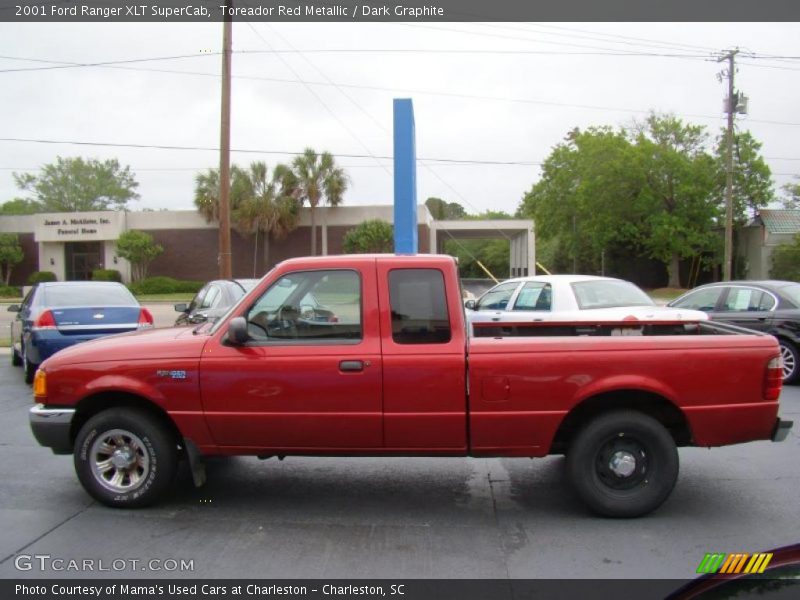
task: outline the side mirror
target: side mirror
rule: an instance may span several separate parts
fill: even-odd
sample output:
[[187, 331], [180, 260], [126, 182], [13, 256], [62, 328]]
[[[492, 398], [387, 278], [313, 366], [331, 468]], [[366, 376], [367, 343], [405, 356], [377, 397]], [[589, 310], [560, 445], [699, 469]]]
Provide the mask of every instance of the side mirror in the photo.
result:
[[13, 304], [7, 308], [7, 312], [19, 313], [21, 309], [19, 305]]
[[186, 313], [188, 310], [188, 304], [186, 303], [179, 303], [174, 305], [174, 310], [177, 312], [182, 313]]
[[235, 317], [229, 322], [227, 331], [228, 339], [233, 345], [242, 345], [248, 341], [249, 337], [246, 318], [242, 317]]
[[472, 299], [468, 300], [464, 303], [465, 308], [469, 310], [475, 310], [476, 306], [476, 301]]

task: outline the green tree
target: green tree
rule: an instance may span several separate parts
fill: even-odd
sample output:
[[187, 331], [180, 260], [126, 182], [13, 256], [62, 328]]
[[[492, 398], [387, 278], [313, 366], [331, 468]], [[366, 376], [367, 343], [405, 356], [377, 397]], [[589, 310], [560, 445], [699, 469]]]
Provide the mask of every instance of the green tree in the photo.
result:
[[154, 242], [152, 236], [142, 231], [134, 230], [130, 230], [121, 234], [117, 241], [117, 254], [130, 262], [132, 270], [132, 279], [134, 283], [146, 278], [150, 263], [157, 257], [163, 253], [164, 249], [161, 245]]
[[28, 215], [42, 212], [42, 206], [38, 201], [22, 198], [15, 198], [0, 205], [0, 215]]
[[679, 267], [681, 259], [713, 251], [718, 251], [721, 239], [713, 227], [720, 222], [719, 206], [715, 200], [715, 160], [706, 151], [707, 134], [703, 127], [686, 124], [674, 116], [651, 114], [645, 122], [637, 125], [635, 140], [637, 155], [637, 167], [645, 178], [637, 203], [641, 210], [638, 214], [644, 226], [639, 241], [649, 256], [666, 264], [669, 279], [668, 287], [680, 288]]
[[11, 274], [14, 266], [20, 263], [24, 258], [24, 254], [17, 234], [9, 233], [2, 233], [0, 236], [0, 268], [2, 268], [2, 276], [5, 286], [9, 285]]
[[461, 204], [454, 202], [448, 202], [436, 197], [429, 197], [424, 203], [435, 220], [457, 220], [467, 218], [467, 213]]
[[[733, 207], [734, 221], [738, 227], [743, 226], [756, 210], [767, 205], [774, 200], [774, 188], [770, 168], [760, 154], [762, 144], [755, 140], [749, 132], [743, 132], [734, 136], [733, 169]], [[725, 206], [726, 180], [727, 135], [723, 132], [717, 139], [716, 154], [716, 177], [717, 193], [722, 213]]]
[[470, 239], [460, 240], [448, 239], [444, 245], [445, 253], [458, 258], [459, 270], [461, 277], [486, 278], [487, 274], [481, 266], [482, 265], [497, 279], [508, 278], [510, 271], [510, 254], [509, 241], [505, 239]]
[[18, 187], [33, 194], [33, 200], [40, 204], [43, 212], [76, 212], [126, 209], [128, 202], [139, 198], [135, 190], [138, 184], [128, 166], [122, 167], [116, 159], [101, 161], [94, 159], [56, 157], [56, 163], [45, 165], [39, 175], [13, 173], [13, 176]]
[[318, 154], [311, 148], [306, 148], [302, 155], [296, 157], [292, 164], [292, 169], [296, 178], [296, 188], [294, 196], [301, 203], [308, 202], [310, 208], [311, 224], [311, 254], [316, 256], [316, 209], [323, 200], [330, 206], [338, 206], [343, 200], [343, 196], [349, 185], [349, 179], [343, 169], [337, 166], [333, 157], [329, 152]]
[[636, 167], [636, 149], [623, 131], [616, 131], [608, 127], [597, 127], [582, 131], [574, 128], [543, 162], [540, 180], [525, 194], [517, 212], [518, 216], [535, 219], [537, 234], [537, 245], [548, 248], [551, 261], [547, 267], [555, 271], [592, 272], [599, 270], [602, 253], [617, 245], [628, 244], [639, 238], [642, 213], [639, 200], [644, 178]]
[[800, 207], [800, 183], [787, 183], [782, 188], [785, 194], [781, 201], [785, 209], [796, 209]]
[[271, 176], [265, 162], [253, 162], [248, 171], [241, 171], [236, 186], [236, 205], [232, 218], [237, 229], [254, 236], [254, 276], [255, 276], [259, 234], [263, 234], [263, 258], [265, 266], [269, 264], [269, 247], [270, 239], [282, 239], [297, 227], [298, 215], [298, 203], [292, 195], [296, 186], [293, 172], [287, 166], [280, 164], [274, 168]]
[[364, 221], [356, 227], [351, 229], [345, 234], [343, 242], [343, 248], [346, 253], [385, 253], [392, 252], [394, 247], [393, 228], [391, 224], [385, 221], [378, 219]]
[[779, 245], [772, 251], [772, 264], [769, 276], [775, 279], [793, 281], [800, 281], [800, 235], [796, 235], [792, 242]]
[[[219, 169], [213, 168], [195, 175], [195, 187], [194, 202], [198, 211], [208, 223], [219, 221], [219, 209], [220, 187]], [[248, 176], [244, 170], [234, 164], [230, 170], [230, 205], [231, 215], [235, 212], [241, 199], [245, 194]]]

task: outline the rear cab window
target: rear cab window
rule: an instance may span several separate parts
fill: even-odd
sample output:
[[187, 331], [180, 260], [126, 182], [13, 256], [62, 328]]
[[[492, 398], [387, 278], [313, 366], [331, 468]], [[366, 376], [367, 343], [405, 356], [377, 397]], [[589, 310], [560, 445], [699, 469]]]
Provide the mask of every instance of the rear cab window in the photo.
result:
[[445, 344], [451, 340], [452, 335], [443, 273], [435, 269], [394, 269], [389, 272], [389, 292], [391, 312], [392, 336], [393, 341], [398, 344]]

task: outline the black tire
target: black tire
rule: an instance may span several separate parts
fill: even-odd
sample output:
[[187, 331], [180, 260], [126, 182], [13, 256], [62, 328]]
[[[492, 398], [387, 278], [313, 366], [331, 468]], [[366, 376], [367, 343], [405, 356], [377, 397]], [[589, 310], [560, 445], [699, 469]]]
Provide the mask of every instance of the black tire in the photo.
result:
[[641, 516], [658, 508], [670, 494], [676, 482], [679, 468], [678, 454], [675, 442], [664, 426], [652, 417], [635, 411], [619, 410], [597, 417], [581, 429], [572, 442], [567, 453], [567, 474], [578, 494], [591, 510], [603, 516], [628, 518]]
[[23, 368], [24, 374], [24, 379], [25, 383], [29, 385], [33, 383], [36, 371], [38, 366], [30, 362], [27, 358], [27, 354], [25, 350], [24, 341], [22, 347], [22, 355], [21, 360]]
[[111, 408], [90, 418], [79, 432], [74, 444], [74, 464], [77, 475], [85, 490], [95, 499], [108, 506], [118, 508], [136, 508], [149, 505], [157, 501], [169, 487], [175, 477], [178, 462], [177, 439], [161, 421], [144, 411], [130, 408]]
[[12, 366], [18, 367], [22, 365], [22, 359], [19, 354], [14, 347], [12, 341], [11, 350], [11, 358]]
[[783, 384], [791, 384], [796, 382], [800, 373], [800, 355], [796, 346], [790, 342], [779, 338], [779, 344], [784, 366], [784, 371]]

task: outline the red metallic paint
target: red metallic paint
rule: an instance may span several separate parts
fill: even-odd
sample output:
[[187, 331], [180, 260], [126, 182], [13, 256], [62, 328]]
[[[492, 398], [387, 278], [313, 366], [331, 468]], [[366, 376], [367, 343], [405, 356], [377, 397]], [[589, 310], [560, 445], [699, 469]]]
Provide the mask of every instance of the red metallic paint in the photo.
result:
[[[48, 406], [72, 406], [99, 393], [125, 392], [158, 405], [169, 414], [181, 432], [207, 454], [446, 455], [542, 456], [548, 453], [562, 419], [585, 400], [616, 391], [642, 391], [673, 403], [686, 415], [695, 444], [711, 446], [770, 438], [779, 404], [763, 398], [767, 362], [779, 354], [775, 338], [753, 334], [692, 336], [491, 338], [467, 339], [456, 263], [449, 257], [366, 255], [292, 259], [277, 266], [227, 319], [245, 314], [253, 300], [286, 273], [319, 269], [353, 269], [361, 276], [363, 339], [355, 343], [234, 346], [226, 342], [226, 322], [213, 332], [207, 328], [194, 335], [190, 329], [153, 330], [97, 340], [61, 351], [43, 364], [48, 376]], [[388, 284], [389, 271], [404, 268], [440, 270], [444, 277], [452, 335], [448, 343], [413, 345], [396, 344], [392, 337]], [[344, 372], [338, 367], [342, 360], [364, 361], [363, 372]], [[185, 377], [174, 377], [164, 371], [185, 371]]]

